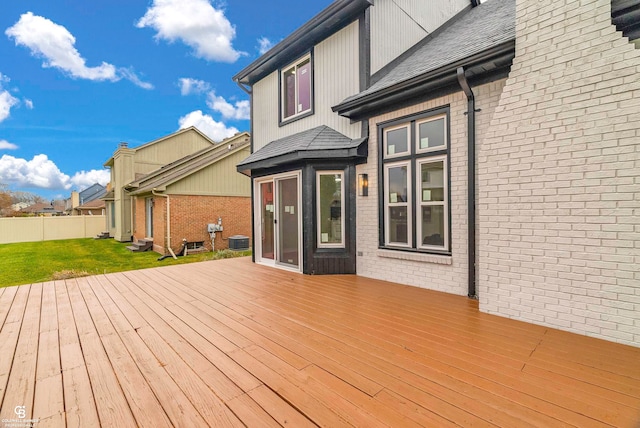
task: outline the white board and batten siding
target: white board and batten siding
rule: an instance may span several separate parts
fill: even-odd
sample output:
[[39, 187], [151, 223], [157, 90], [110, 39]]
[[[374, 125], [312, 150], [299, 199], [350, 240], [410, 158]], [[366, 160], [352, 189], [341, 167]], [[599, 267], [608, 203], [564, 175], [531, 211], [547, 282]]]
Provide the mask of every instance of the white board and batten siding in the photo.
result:
[[275, 140], [322, 125], [326, 125], [351, 138], [359, 138], [361, 134], [360, 124], [352, 124], [349, 119], [341, 117], [332, 111], [331, 107], [337, 105], [346, 98], [359, 92], [359, 25], [357, 20], [315, 46], [313, 51], [314, 71], [314, 114], [279, 127], [279, 94], [278, 89], [279, 71], [275, 71], [258, 82], [253, 86], [254, 118], [253, 134], [254, 151]]
[[424, 0], [396, 0], [394, 1], [377, 1], [371, 9], [371, 73], [375, 73], [457, 14], [470, 4], [468, 0], [444, 0], [430, 1], [427, 8], [424, 4]]

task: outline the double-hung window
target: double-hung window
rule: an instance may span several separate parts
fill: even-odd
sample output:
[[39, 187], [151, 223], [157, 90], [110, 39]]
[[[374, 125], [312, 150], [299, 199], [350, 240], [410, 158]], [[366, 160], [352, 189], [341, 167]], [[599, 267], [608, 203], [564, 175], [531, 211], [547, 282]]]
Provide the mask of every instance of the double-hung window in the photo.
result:
[[382, 182], [381, 205], [382, 209], [380, 243], [384, 247], [439, 253], [450, 253], [449, 173], [448, 110], [445, 108], [384, 124], [379, 127], [380, 149], [381, 155], [380, 168]]
[[281, 70], [281, 121], [283, 122], [311, 113], [313, 102], [312, 61], [311, 54], [308, 54]]

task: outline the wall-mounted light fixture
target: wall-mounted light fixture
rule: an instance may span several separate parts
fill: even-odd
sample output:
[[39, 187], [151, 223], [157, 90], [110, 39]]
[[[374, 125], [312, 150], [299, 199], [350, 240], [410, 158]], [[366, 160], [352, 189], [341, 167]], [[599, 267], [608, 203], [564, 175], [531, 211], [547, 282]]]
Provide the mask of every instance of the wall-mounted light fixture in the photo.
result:
[[358, 195], [361, 196], [368, 196], [368, 174], [359, 174], [358, 177]]

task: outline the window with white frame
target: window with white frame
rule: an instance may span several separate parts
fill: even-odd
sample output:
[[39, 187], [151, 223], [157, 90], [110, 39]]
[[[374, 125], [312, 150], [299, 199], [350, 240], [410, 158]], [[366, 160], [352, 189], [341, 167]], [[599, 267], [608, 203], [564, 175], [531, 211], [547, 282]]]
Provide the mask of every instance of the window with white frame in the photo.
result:
[[284, 121], [310, 113], [312, 109], [313, 99], [312, 89], [313, 85], [312, 78], [312, 63], [311, 54], [307, 54], [296, 62], [282, 69], [281, 74], [281, 120]]
[[383, 190], [381, 197], [382, 214], [380, 242], [385, 247], [440, 253], [450, 253], [449, 176], [448, 109], [440, 109], [381, 125], [379, 129], [381, 158], [380, 165]]
[[345, 228], [345, 217], [344, 212], [345, 208], [344, 197], [344, 175], [343, 171], [319, 171], [317, 174], [316, 187], [317, 185], [317, 246], [320, 248], [344, 248], [345, 244], [344, 234]]

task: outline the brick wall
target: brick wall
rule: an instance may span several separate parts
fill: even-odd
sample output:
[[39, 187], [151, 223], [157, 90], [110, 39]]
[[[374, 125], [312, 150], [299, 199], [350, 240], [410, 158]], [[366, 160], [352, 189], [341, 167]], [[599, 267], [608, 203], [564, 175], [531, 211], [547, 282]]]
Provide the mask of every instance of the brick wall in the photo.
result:
[[[251, 201], [249, 197], [203, 196], [179, 195], [170, 195], [171, 235], [171, 248], [176, 252], [181, 249], [183, 237], [189, 242], [204, 242], [204, 246], [211, 251], [211, 240], [206, 228], [208, 223], [217, 223], [218, 218], [222, 218], [223, 232], [216, 233], [215, 246], [216, 250], [228, 249], [228, 236], [239, 235], [251, 237]], [[166, 198], [155, 196], [154, 201], [154, 250], [162, 254], [165, 254], [166, 220]], [[136, 239], [145, 238], [145, 198], [137, 198], [135, 211]]]
[[479, 273], [480, 307], [482, 311], [633, 345], [640, 346], [640, 81], [640, 53], [610, 23], [610, 0], [518, 0], [516, 57], [508, 80], [492, 121], [489, 135], [481, 144], [479, 154], [479, 202], [480, 246]]
[[[372, 118], [370, 122], [369, 155], [367, 164], [357, 166], [357, 173], [367, 173], [369, 178], [369, 196], [357, 198], [357, 249], [358, 253], [357, 262], [357, 273], [363, 276], [392, 281], [398, 283], [463, 295], [468, 294], [467, 244], [467, 118], [464, 114], [467, 110], [467, 100], [463, 92], [450, 95]], [[378, 153], [377, 124], [383, 122], [448, 105], [450, 106], [450, 137], [451, 153], [450, 158], [451, 182], [452, 256], [437, 256], [379, 249], [378, 204], [378, 186], [379, 182], [377, 161]], [[477, 114], [477, 137], [480, 142], [488, 130], [493, 111], [496, 107], [504, 84], [503, 80], [473, 88], [476, 98], [476, 108], [482, 109]]]

